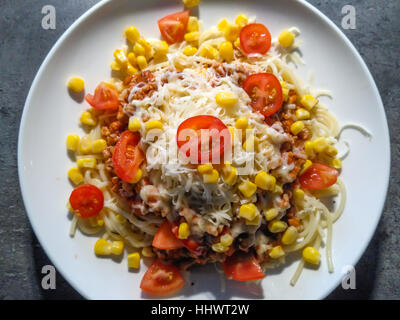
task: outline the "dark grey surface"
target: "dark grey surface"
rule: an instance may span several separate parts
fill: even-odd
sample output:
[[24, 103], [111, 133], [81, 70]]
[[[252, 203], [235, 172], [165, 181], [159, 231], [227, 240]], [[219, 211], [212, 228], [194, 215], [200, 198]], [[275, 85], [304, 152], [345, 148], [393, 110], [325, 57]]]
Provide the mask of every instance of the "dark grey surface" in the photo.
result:
[[[94, 0], [79, 1], [47, 0], [0, 0], [0, 28], [1, 32], [0, 71], [0, 150], [4, 150], [0, 156], [0, 299], [79, 299], [83, 298], [58, 274], [56, 290], [41, 290], [41, 269], [44, 265], [51, 264], [34, 235], [25, 212], [19, 188], [17, 172], [17, 138], [21, 114], [28, 91], [41, 62], [59, 37], [77, 18], [98, 1]], [[390, 129], [392, 148], [392, 162], [390, 186], [385, 208], [377, 230], [367, 250], [356, 267], [357, 289], [344, 291], [340, 286], [327, 298], [332, 299], [400, 299], [400, 261], [399, 256], [400, 228], [399, 204], [400, 188], [399, 179], [400, 161], [400, 124], [399, 109], [400, 99], [399, 78], [400, 30], [400, 0], [310, 0], [310, 2], [329, 17], [340, 28], [342, 18], [341, 9], [345, 4], [355, 5], [357, 12], [357, 25], [355, 30], [343, 30], [358, 50], [366, 62], [377, 84], [385, 106]], [[54, 5], [57, 13], [56, 30], [44, 30], [41, 26], [41, 8], [48, 4]], [[371, 176], [379, 174], [379, 172], [371, 172]]]

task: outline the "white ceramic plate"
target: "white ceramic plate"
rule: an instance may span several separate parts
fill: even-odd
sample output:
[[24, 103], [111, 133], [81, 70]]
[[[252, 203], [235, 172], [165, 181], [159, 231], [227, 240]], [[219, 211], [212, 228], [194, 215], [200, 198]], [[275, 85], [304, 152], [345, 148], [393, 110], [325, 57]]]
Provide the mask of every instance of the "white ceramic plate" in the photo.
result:
[[[66, 81], [72, 74], [78, 74], [86, 80], [86, 92], [92, 92], [99, 82], [110, 77], [109, 65], [113, 50], [123, 45], [122, 31], [129, 25], [134, 24], [145, 36], [159, 37], [159, 31], [156, 22], [159, 18], [182, 9], [180, 1], [154, 0], [142, 1], [118, 0], [101, 2], [86, 13], [68, 29], [55, 45], [43, 63], [33, 83], [26, 101], [20, 128], [18, 158], [20, 182], [25, 205], [33, 228], [41, 244], [57, 269], [75, 289], [87, 298], [114, 299], [135, 299], [146, 298], [139, 288], [140, 279], [147, 268], [143, 265], [138, 273], [128, 272], [126, 261], [116, 262], [110, 259], [97, 259], [92, 251], [96, 238], [84, 236], [79, 233], [72, 240], [68, 235], [70, 224], [65, 204], [72, 189], [65, 173], [72, 164], [66, 153], [65, 142], [67, 134], [79, 132], [78, 121], [81, 112], [88, 106], [84, 103], [79, 104], [72, 100], [66, 89]], [[200, 17], [206, 26], [215, 25], [223, 16], [232, 20], [239, 12], [257, 16], [257, 20], [267, 25], [274, 37], [283, 29], [295, 25], [302, 31], [301, 38], [304, 42], [301, 48], [306, 66], [299, 68], [298, 73], [305, 79], [310, 70], [315, 71], [315, 87], [331, 89], [334, 98], [323, 101], [337, 117], [341, 124], [351, 122], [361, 124], [374, 135], [370, 141], [356, 131], [346, 130], [341, 137], [350, 143], [351, 151], [343, 166], [342, 178], [347, 186], [348, 200], [343, 216], [334, 226], [333, 253], [335, 272], [329, 275], [324, 257], [318, 270], [305, 269], [296, 286], [291, 288], [289, 281], [297, 264], [292, 262], [286, 266], [268, 273], [262, 284], [262, 288], [253, 287], [231, 281], [227, 282], [226, 293], [221, 293], [219, 276], [212, 267], [198, 268], [190, 274], [193, 286], [187, 285], [179, 298], [190, 299], [240, 298], [289, 299], [317, 299], [325, 297], [341, 282], [343, 266], [355, 265], [371, 239], [381, 214], [388, 186], [390, 155], [388, 129], [383, 106], [375, 84], [364, 62], [352, 45], [336, 26], [321, 13], [306, 2], [290, 0], [209, 1], [203, 0], [199, 9]]]

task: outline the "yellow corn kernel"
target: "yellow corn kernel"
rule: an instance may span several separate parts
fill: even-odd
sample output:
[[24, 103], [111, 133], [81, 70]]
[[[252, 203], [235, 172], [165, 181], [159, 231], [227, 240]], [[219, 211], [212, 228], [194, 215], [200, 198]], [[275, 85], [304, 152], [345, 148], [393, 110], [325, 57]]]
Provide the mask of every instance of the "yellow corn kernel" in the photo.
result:
[[131, 117], [129, 119], [128, 128], [130, 131], [135, 132], [139, 131], [141, 128], [141, 122], [139, 118]]
[[293, 33], [287, 30], [285, 30], [281, 32], [278, 38], [278, 40], [281, 46], [287, 48], [291, 46], [292, 46], [293, 42], [295, 37]]
[[314, 151], [313, 143], [310, 141], [306, 141], [304, 145], [304, 149], [306, 154], [308, 158], [313, 158], [315, 156]]
[[80, 184], [84, 179], [82, 174], [79, 169], [80, 168], [74, 167], [70, 169], [69, 168], [67, 175], [68, 173], [68, 178], [76, 185]]
[[137, 63], [140, 69], [142, 70], [146, 68], [147, 68], [148, 65], [147, 62], [146, 58], [143, 56], [138, 56], [137, 59]]
[[99, 153], [103, 152], [103, 151], [107, 146], [107, 142], [103, 139], [98, 139], [94, 141], [92, 145], [92, 152], [95, 153]]
[[200, 1], [201, 0], [183, 0], [183, 4], [188, 8], [189, 8], [199, 5]]
[[126, 66], [128, 62], [127, 56], [126, 55], [124, 51], [120, 49], [118, 49], [114, 51], [114, 57], [116, 62], [121, 66]]
[[306, 160], [301, 169], [299, 173], [299, 175], [303, 174], [305, 172], [311, 167], [312, 163], [312, 161], [308, 160]]
[[183, 53], [187, 56], [192, 56], [197, 53], [197, 48], [190, 46], [186, 47], [185, 46], [185, 50], [184, 48]]
[[313, 141], [312, 142], [314, 151], [320, 153], [324, 152], [328, 147], [329, 145], [328, 141], [325, 138], [321, 137], [319, 138], [318, 138]]
[[226, 29], [224, 33], [226, 40], [233, 42], [238, 38], [240, 30], [239, 26], [235, 25], [229, 25]]
[[155, 254], [153, 252], [151, 247], [144, 247], [142, 250], [142, 254], [145, 258], [146, 257], [150, 258], [155, 256]]
[[217, 170], [213, 169], [210, 173], [207, 173], [203, 174], [203, 182], [207, 184], [210, 184], [217, 183], [219, 179], [219, 174]]
[[338, 150], [334, 147], [330, 145], [325, 149], [325, 152], [328, 156], [333, 157], [334, 157], [338, 154]]
[[78, 159], [77, 162], [78, 167], [83, 168], [96, 168], [97, 162], [95, 158], [80, 158], [82, 159]]
[[275, 208], [271, 208], [267, 210], [266, 210], [263, 212], [264, 216], [267, 221], [271, 221], [277, 217], [279, 213], [279, 211]]
[[137, 172], [135, 176], [131, 182], [131, 183], [135, 183], [139, 182], [143, 175], [143, 171], [139, 168], [137, 171]]
[[193, 31], [195, 32], [190, 32], [185, 34], [184, 37], [185, 41], [190, 42], [196, 42], [198, 41], [200, 37], [200, 33], [197, 31]]
[[136, 43], [133, 48], [133, 51], [136, 56], [144, 56], [146, 52], [144, 47], [139, 43]]
[[217, 59], [219, 54], [218, 50], [213, 47], [209, 45], [206, 45], [202, 47], [199, 53], [200, 56], [210, 59]]
[[90, 139], [91, 138], [86, 137], [82, 137], [79, 142], [79, 147], [80, 153], [85, 154], [90, 153], [91, 151], [91, 147], [92, 143]]
[[242, 129], [243, 130], [247, 128], [248, 126], [248, 118], [246, 117], [241, 117], [237, 119], [235, 123], [235, 127], [238, 129]]
[[132, 66], [136, 65], [136, 55], [132, 52], [130, 52], [127, 57], [127, 58], [129, 62]]
[[285, 253], [283, 249], [280, 245], [274, 247], [270, 250], [269, 255], [272, 259], [277, 259], [285, 255]]
[[213, 244], [212, 247], [213, 251], [217, 252], [218, 253], [223, 253], [229, 250], [229, 247], [228, 246], [224, 246], [220, 243], [215, 243], [217, 244]]
[[78, 77], [73, 77], [71, 78], [70, 78], [67, 84], [68, 88], [73, 91], [76, 92], [80, 92], [84, 90], [84, 81], [82, 78]]
[[277, 220], [273, 220], [269, 222], [268, 226], [268, 230], [273, 233], [279, 233], [285, 231], [287, 228], [287, 223], [283, 221]]
[[100, 227], [104, 225], [104, 220], [102, 219], [96, 219], [97, 221], [97, 226], [99, 226]]
[[311, 116], [309, 111], [303, 108], [300, 108], [296, 110], [296, 114], [297, 120], [305, 120], [310, 119], [310, 115]]
[[281, 185], [277, 184], [276, 183], [273, 193], [280, 194], [284, 193], [283, 192], [283, 189]]
[[342, 167], [342, 161], [338, 158], [336, 158], [332, 160], [332, 166], [337, 169], [341, 169]]
[[137, 44], [139, 44], [144, 48], [145, 52], [144, 56], [145, 56], [148, 61], [153, 55], [154, 54], [153, 49], [149, 42], [147, 41], [143, 38], [139, 38], [139, 41], [138, 39]]
[[252, 220], [246, 220], [245, 223], [247, 225], [256, 225], [256, 226], [260, 225], [261, 219], [261, 215], [259, 214], [257, 214], [255, 218]]
[[303, 256], [304, 261], [313, 264], [318, 265], [320, 261], [320, 253], [314, 248], [309, 246], [304, 249], [302, 253], [302, 258]]
[[97, 123], [97, 121], [91, 113], [87, 111], [86, 111], [84, 112], [83, 112], [80, 118], [80, 120], [83, 124], [91, 126], [95, 126]]
[[300, 133], [304, 128], [305, 126], [303, 122], [301, 121], [297, 121], [293, 123], [290, 128], [292, 133], [292, 134], [296, 135]]
[[150, 120], [145, 123], [145, 127], [146, 131], [148, 131], [154, 129], [158, 129], [162, 130], [163, 129], [163, 125], [161, 121], [157, 120]]
[[296, 203], [297, 202], [301, 202], [304, 198], [305, 194], [303, 190], [299, 188], [295, 188], [293, 191], [293, 197]]
[[236, 39], [233, 43], [234, 46], [239, 49], [241, 48], [240, 39], [239, 37], [238, 39]]
[[140, 34], [137, 28], [131, 26], [126, 29], [125, 30], [125, 35], [128, 40], [129, 41], [133, 44], [135, 44], [138, 39], [140, 38]]
[[242, 14], [241, 14], [237, 16], [235, 20], [235, 24], [239, 26], [241, 28], [248, 24], [248, 17], [246, 15]]
[[255, 219], [258, 214], [259, 216], [259, 211], [257, 207], [252, 203], [248, 203], [248, 204], [242, 204], [239, 210], [239, 216], [249, 221], [251, 221]]
[[211, 173], [213, 169], [213, 168], [212, 164], [200, 164], [202, 165], [198, 165], [197, 169], [200, 174]]
[[137, 72], [138, 74], [138, 69], [133, 66], [129, 63], [128, 64], [126, 68], [126, 70], [127, 74], [132, 75], [136, 74]]
[[110, 67], [113, 71], [120, 71], [121, 69], [121, 68], [120, 64], [116, 61], [115, 60], [111, 62]]
[[257, 190], [257, 186], [253, 183], [248, 180], [246, 180], [239, 184], [238, 188], [241, 192], [246, 198], [249, 198], [254, 195], [254, 194]]
[[229, 164], [225, 164], [222, 170], [222, 174], [225, 182], [229, 185], [233, 185], [236, 183], [237, 177], [238, 176], [237, 169]]
[[284, 233], [281, 239], [281, 240], [284, 245], [288, 245], [292, 244], [296, 241], [298, 237], [298, 233], [297, 228], [293, 226], [289, 226]]
[[300, 102], [301, 104], [302, 105], [309, 111], [316, 105], [318, 104], [318, 100], [316, 99], [311, 95], [308, 94], [303, 96]]
[[129, 254], [128, 255], [127, 259], [128, 261], [128, 266], [129, 268], [133, 268], [138, 269], [140, 266], [140, 254], [137, 252]]
[[255, 180], [255, 184], [260, 188], [264, 190], [270, 190], [270, 191], [274, 190], [276, 182], [276, 178], [274, 176], [270, 175], [264, 171], [261, 171], [256, 175]]
[[197, 17], [191, 16], [190, 15], [188, 22], [187, 28], [187, 32], [192, 32], [199, 31], [199, 23]]
[[187, 223], [185, 222], [181, 223], [180, 224], [178, 230], [178, 238], [181, 239], [187, 239], [189, 237], [190, 233], [189, 227]]
[[246, 140], [243, 144], [243, 149], [248, 152], [251, 152], [258, 151], [259, 140], [258, 138], [251, 134]]
[[234, 58], [232, 42], [226, 41], [222, 43], [221, 44], [219, 48], [219, 52], [222, 59], [228, 62], [231, 62], [233, 59]]
[[123, 251], [124, 247], [124, 242], [122, 241], [113, 241], [111, 245], [111, 253], [115, 255], [121, 255]]
[[234, 127], [230, 127], [229, 125], [228, 129], [231, 135], [233, 141], [235, 138], [235, 128]]
[[169, 46], [167, 42], [163, 41], [159, 41], [153, 44], [154, 54], [155, 59], [159, 59], [163, 58], [167, 55], [169, 48]]
[[282, 88], [283, 100], [286, 101], [288, 100], [289, 94], [289, 87], [288, 89], [287, 85], [285, 81], [280, 81], [281, 86]]
[[96, 255], [104, 256], [105, 255], [111, 255], [112, 252], [111, 247], [112, 246], [111, 243], [104, 239], [101, 238], [97, 240], [94, 247], [94, 251]]
[[220, 237], [220, 243], [224, 246], [229, 247], [233, 242], [233, 237], [229, 234], [224, 234], [224, 235]]
[[220, 29], [220, 31], [225, 32], [229, 26], [230, 24], [227, 19], [223, 19], [218, 23], [217, 27], [219, 31]]
[[67, 136], [66, 143], [67, 149], [71, 151], [76, 151], [79, 145], [79, 143], [80, 139], [78, 135], [74, 134], [71, 134]]
[[236, 104], [238, 100], [237, 96], [234, 93], [230, 92], [218, 92], [216, 96], [216, 103], [220, 106], [226, 108], [231, 108], [236, 105]]

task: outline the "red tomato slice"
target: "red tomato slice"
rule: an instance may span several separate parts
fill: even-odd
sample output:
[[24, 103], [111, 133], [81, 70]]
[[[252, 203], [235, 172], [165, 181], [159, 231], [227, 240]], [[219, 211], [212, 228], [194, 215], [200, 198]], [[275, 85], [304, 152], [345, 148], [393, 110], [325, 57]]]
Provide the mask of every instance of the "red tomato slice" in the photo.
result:
[[144, 161], [145, 157], [143, 151], [139, 148], [138, 144], [140, 140], [140, 136], [138, 133], [134, 133], [126, 129], [121, 135], [115, 147], [112, 159], [113, 163], [114, 170], [118, 177], [127, 182], [131, 182], [135, 177], [140, 165]]
[[305, 189], [313, 190], [326, 188], [336, 183], [338, 175], [338, 171], [336, 169], [324, 164], [314, 162], [299, 178], [300, 185]]
[[[179, 239], [183, 245], [183, 246], [196, 255], [200, 256], [201, 255], [206, 251], [206, 248], [205, 247], [198, 244], [195, 240], [189, 238], [187, 239]], [[175, 223], [172, 228], [172, 232], [178, 240], [179, 227], [177, 223]]]
[[88, 103], [94, 108], [102, 110], [109, 109], [117, 109], [120, 105], [117, 91], [110, 85], [102, 82], [96, 87], [94, 95], [88, 93], [85, 98]]
[[224, 271], [229, 280], [230, 279], [241, 281], [249, 281], [261, 279], [265, 277], [265, 275], [261, 267], [255, 258], [251, 253], [246, 253], [242, 251], [238, 251], [231, 256], [226, 258], [222, 265]]
[[178, 249], [184, 247], [184, 245], [181, 240], [176, 237], [172, 231], [170, 223], [167, 221], [165, 221], [158, 230], [153, 239], [152, 246], [159, 249], [166, 250], [171, 250]]
[[158, 21], [158, 25], [162, 36], [168, 44], [171, 44], [183, 41], [185, 32], [186, 31], [189, 18], [189, 10], [179, 12], [166, 16]]
[[262, 24], [252, 23], [254, 24], [249, 24], [243, 27], [240, 33], [240, 43], [241, 47], [245, 53], [250, 54], [258, 53], [259, 54], [264, 54], [270, 49], [271, 45], [271, 35], [268, 29]]
[[[225, 152], [230, 151], [231, 145], [231, 135], [226, 125], [219, 119], [213, 116], [205, 115], [199, 115], [187, 119], [180, 124], [177, 131], [177, 145], [181, 152], [189, 159], [191, 164], [204, 163], [219, 163]], [[202, 134], [205, 142], [202, 146], [201, 138]]]
[[155, 260], [146, 272], [141, 281], [140, 288], [144, 291], [148, 293], [155, 294], [169, 294], [174, 292], [180, 289], [184, 284], [184, 280], [179, 271], [176, 267], [171, 265], [167, 265], [163, 263], [159, 260]]
[[242, 85], [243, 89], [245, 90], [252, 100], [251, 104], [253, 109], [266, 117], [270, 116], [278, 111], [282, 106], [283, 101], [282, 88], [280, 82], [273, 74], [269, 73], [259, 73], [248, 76], [244, 81]]
[[79, 216], [83, 218], [89, 218], [97, 215], [102, 209], [104, 205], [104, 197], [102, 191], [93, 185], [87, 184], [86, 185], [82, 185], [73, 190], [70, 196], [69, 201], [75, 213]]

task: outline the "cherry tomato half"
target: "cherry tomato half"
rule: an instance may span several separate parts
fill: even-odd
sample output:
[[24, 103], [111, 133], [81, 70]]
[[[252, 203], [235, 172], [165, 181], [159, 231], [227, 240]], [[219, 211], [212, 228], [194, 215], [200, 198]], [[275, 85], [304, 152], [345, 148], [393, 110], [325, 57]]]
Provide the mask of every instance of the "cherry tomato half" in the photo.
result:
[[118, 93], [111, 85], [104, 82], [102, 82], [96, 87], [94, 95], [88, 93], [85, 98], [88, 103], [94, 108], [101, 110], [110, 109], [116, 109], [120, 106], [119, 100]]
[[69, 201], [72, 208], [77, 215], [83, 218], [89, 218], [97, 215], [102, 209], [104, 205], [104, 197], [102, 191], [93, 185], [87, 184], [86, 185], [82, 185], [73, 190], [70, 196]]
[[231, 147], [231, 135], [226, 125], [219, 119], [213, 116], [207, 115], [199, 115], [187, 119], [180, 124], [177, 131], [177, 145], [181, 152], [189, 159], [191, 164], [204, 163], [214, 163], [219, 162], [226, 152], [229, 152]]
[[305, 189], [313, 190], [326, 188], [336, 183], [338, 175], [338, 171], [336, 169], [324, 164], [314, 162], [299, 178], [300, 185]]
[[240, 43], [241, 47], [246, 54], [252, 54], [256, 53], [260, 54], [264, 54], [270, 49], [271, 45], [271, 35], [269, 31], [263, 24], [253, 23], [254, 24], [249, 24], [243, 27], [240, 33]]
[[241, 281], [249, 281], [261, 279], [265, 277], [265, 275], [261, 267], [253, 255], [253, 254], [241, 251], [237, 251], [231, 256], [226, 258], [222, 265], [224, 272], [229, 280], [230, 279]]
[[158, 25], [163, 38], [169, 44], [171, 44], [183, 41], [184, 35], [186, 31], [189, 18], [189, 10], [179, 12], [166, 16], [158, 21]]
[[140, 165], [144, 161], [145, 157], [143, 152], [138, 145], [140, 140], [140, 136], [138, 133], [134, 133], [126, 129], [121, 135], [115, 147], [112, 159], [114, 170], [118, 177], [127, 182], [131, 182], [135, 177]]
[[[179, 239], [185, 248], [187, 248], [189, 251], [198, 256], [202, 255], [206, 250], [206, 247], [198, 244], [194, 239], [193, 239], [189, 237], [188, 239]], [[179, 229], [179, 225], [180, 224], [176, 223], [172, 226], [172, 232], [178, 240]]]
[[153, 239], [152, 246], [159, 249], [166, 250], [171, 250], [178, 249], [184, 247], [184, 246], [180, 239], [178, 239], [172, 231], [171, 228], [171, 224], [167, 221], [165, 221], [160, 227], [156, 233]]
[[140, 286], [142, 290], [148, 293], [155, 294], [169, 294], [174, 292], [180, 289], [184, 284], [184, 280], [179, 271], [177, 267], [170, 265], [165, 264], [159, 260], [155, 260], [146, 272], [142, 279]]
[[282, 88], [279, 80], [271, 73], [259, 73], [248, 76], [243, 82], [242, 87], [244, 89], [251, 99], [251, 104], [253, 109], [266, 117], [270, 116], [278, 111], [282, 106], [283, 101]]

